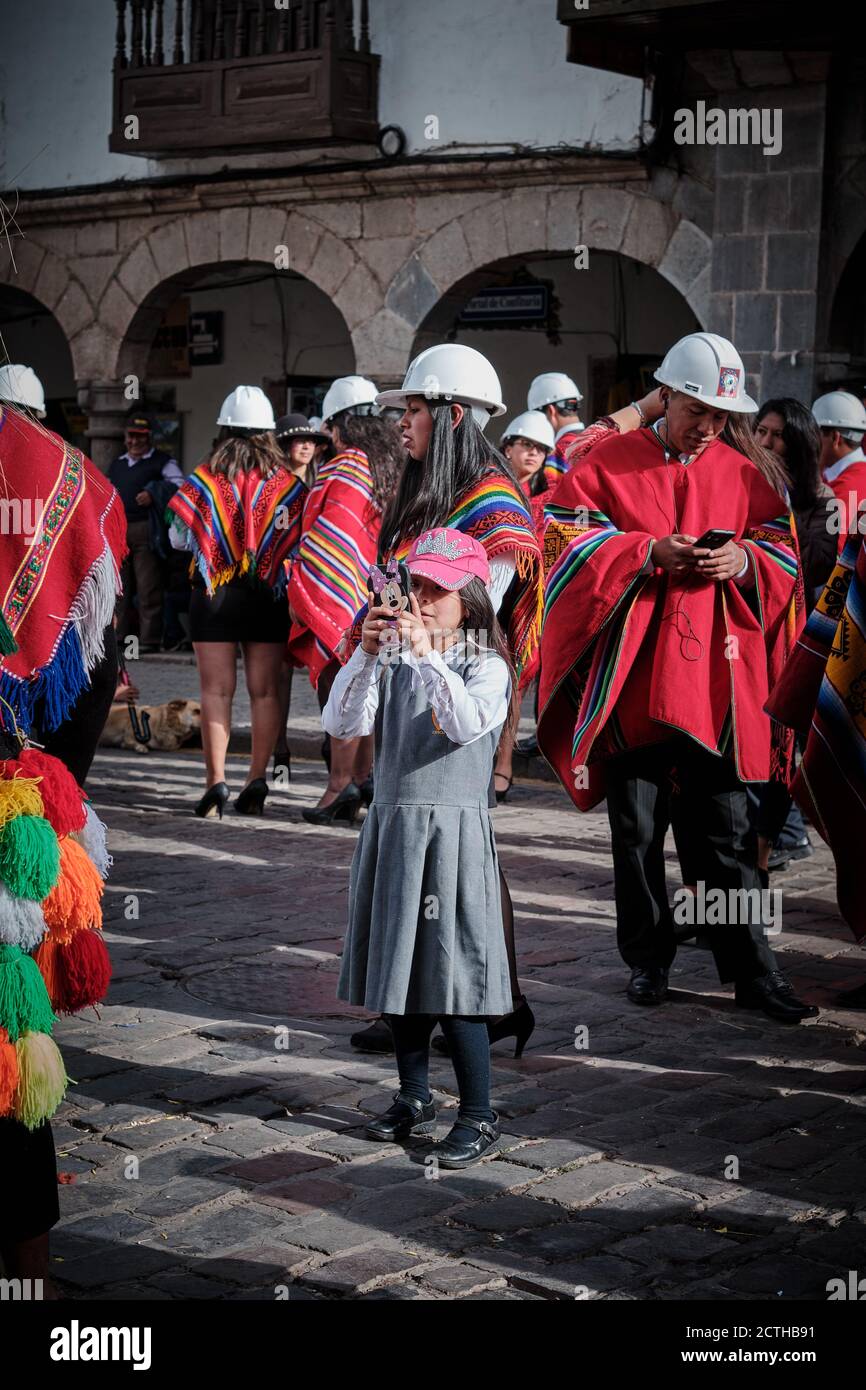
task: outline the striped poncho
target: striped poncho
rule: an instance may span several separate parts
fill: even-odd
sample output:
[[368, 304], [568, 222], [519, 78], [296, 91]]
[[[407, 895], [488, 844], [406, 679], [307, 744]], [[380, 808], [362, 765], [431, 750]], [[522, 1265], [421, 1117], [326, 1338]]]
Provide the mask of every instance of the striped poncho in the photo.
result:
[[297, 665], [307, 667], [312, 684], [316, 686], [323, 668], [333, 659], [343, 634], [367, 596], [366, 582], [371, 566], [375, 563], [381, 516], [374, 494], [372, 474], [366, 454], [362, 450], [346, 449], [321, 467], [304, 506], [300, 544], [289, 569], [288, 599], [295, 618], [290, 635], [289, 655]]
[[774, 717], [808, 736], [802, 762], [792, 784], [792, 792], [833, 852], [836, 866], [838, 907], [858, 940], [866, 939], [866, 895], [863, 891], [862, 861], [866, 818], [866, 542], [861, 535], [850, 536], [766, 707]]
[[[543, 601], [543, 584], [540, 547], [534, 528], [529, 506], [518, 485], [494, 466], [468, 491], [441, 525], [467, 533], [482, 544], [490, 561], [507, 554], [515, 554], [518, 590], [506, 622], [506, 635], [519, 683], [525, 684], [537, 669]], [[360, 638], [361, 625], [366, 614], [366, 602], [340, 648], [340, 659], [347, 660]], [[409, 537], [400, 543], [395, 552], [398, 559], [405, 560], [414, 537]]]
[[280, 469], [266, 480], [255, 467], [231, 480], [224, 474], [214, 474], [206, 463], [189, 476], [171, 499], [167, 508], [188, 530], [194, 560], [210, 594], [221, 585], [246, 574], [278, 591], [285, 585], [285, 562], [298, 543], [305, 485], [287, 469]]

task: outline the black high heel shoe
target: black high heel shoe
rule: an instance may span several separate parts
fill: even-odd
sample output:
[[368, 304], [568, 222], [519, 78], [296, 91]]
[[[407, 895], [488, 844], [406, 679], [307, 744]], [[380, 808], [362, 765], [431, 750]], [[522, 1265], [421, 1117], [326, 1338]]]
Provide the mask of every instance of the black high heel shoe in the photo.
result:
[[247, 784], [239, 794], [234, 803], [236, 812], [242, 815], [262, 815], [265, 800], [268, 794], [269, 789], [265, 778], [258, 778]]
[[358, 788], [362, 803], [365, 807], [369, 807], [373, 799], [374, 791], [374, 786], [372, 774], [359, 784]]
[[521, 1057], [525, 1046], [535, 1027], [535, 1017], [526, 999], [522, 998], [517, 1008], [497, 1021], [487, 1023], [488, 1035], [491, 1045], [496, 1042], [513, 1036], [515, 1040], [515, 1058]]
[[223, 781], [213, 784], [195, 806], [194, 813], [199, 818], [210, 818], [216, 815], [222, 820], [223, 809], [229, 798], [230, 794], [227, 784]]
[[361, 792], [356, 783], [350, 782], [329, 805], [323, 808], [316, 807], [303, 809], [302, 816], [309, 823], [316, 825], [331, 825], [338, 821], [344, 820], [353, 825], [362, 801]]
[[[515, 1036], [515, 1058], [521, 1057], [525, 1046], [535, 1027], [535, 1017], [526, 999], [522, 998], [517, 1008], [498, 1019], [487, 1023], [488, 1037], [490, 1045], [505, 1038]], [[431, 1048], [441, 1055], [450, 1056], [450, 1051], [447, 1040], [441, 1032], [431, 1039]]]
[[494, 785], [496, 804], [502, 804], [506, 801], [513, 784], [513, 777], [502, 773], [497, 773], [493, 776], [503, 778], [507, 784], [504, 789], [496, 789]]

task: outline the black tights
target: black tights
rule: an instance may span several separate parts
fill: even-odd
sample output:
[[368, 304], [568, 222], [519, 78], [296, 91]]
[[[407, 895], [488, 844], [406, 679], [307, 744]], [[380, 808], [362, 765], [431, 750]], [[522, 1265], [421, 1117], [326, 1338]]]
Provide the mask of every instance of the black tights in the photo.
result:
[[[493, 1121], [493, 1112], [490, 1105], [490, 1053], [486, 1019], [482, 1017], [469, 1017], [446, 1015], [437, 1017], [443, 1033], [448, 1043], [459, 1091], [458, 1126], [460, 1118]], [[429, 1044], [433, 1028], [438, 1020], [436, 1015], [419, 1014], [415, 1015], [386, 1015], [394, 1041], [402, 1096], [427, 1103], [430, 1099], [429, 1078]], [[465, 1134], [454, 1135], [460, 1139], [477, 1137], [477, 1131], [467, 1130]]]

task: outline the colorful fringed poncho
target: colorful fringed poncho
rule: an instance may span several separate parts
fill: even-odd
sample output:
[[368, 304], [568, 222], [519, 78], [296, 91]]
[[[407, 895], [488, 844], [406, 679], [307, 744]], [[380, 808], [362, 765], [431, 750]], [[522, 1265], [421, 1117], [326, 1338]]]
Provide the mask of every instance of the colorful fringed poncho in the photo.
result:
[[[483, 544], [489, 560], [511, 553], [515, 555], [519, 588], [508, 619], [506, 635], [519, 683], [523, 685], [531, 679], [537, 669], [543, 602], [543, 582], [540, 545], [537, 538], [528, 502], [518, 485], [496, 468], [491, 468], [479, 482], [470, 489], [441, 524], [468, 534]], [[360, 631], [367, 609], [366, 602], [340, 648], [341, 661], [347, 660], [360, 639]], [[400, 544], [396, 551], [397, 558], [404, 560], [408, 554], [413, 537]]]
[[70, 773], [56, 758], [25, 746], [15, 757], [3, 756], [14, 750], [4, 734], [0, 751], [0, 1117], [16, 1119], [32, 1130], [51, 1117], [65, 1094], [67, 1079], [63, 1062], [50, 1035], [58, 1013], [75, 1013], [104, 999], [110, 979], [110, 966], [102, 934], [102, 875], [108, 868], [103, 828]]
[[858, 940], [866, 939], [866, 895], [863, 884], [863, 855], [866, 842], [866, 541], [860, 536], [850, 536], [766, 707], [774, 717], [808, 737], [803, 759], [792, 784], [792, 792], [833, 853], [836, 866], [838, 908]]
[[[784, 779], [791, 771], [792, 748], [774, 743], [763, 705], [796, 638], [802, 604], [802, 588], [784, 503], [749, 461], [718, 439], [688, 465], [666, 464], [662, 448], [650, 431], [642, 430], [600, 443], [562, 480], [548, 509], [544, 556], [548, 569], [540, 694], [539, 745], [577, 806], [587, 810], [604, 796], [604, 761], [618, 752], [685, 733], [716, 753], [732, 752], [743, 781], [766, 781], [772, 773]], [[743, 591], [731, 580], [722, 585], [693, 574], [678, 578], [652, 566], [653, 541], [676, 531], [698, 536], [711, 526], [732, 529], [749, 556], [754, 585]], [[788, 760], [786, 767], [771, 767], [771, 758]]]
[[[53, 731], [66, 718], [89, 681], [89, 674], [104, 655], [104, 631], [111, 622], [120, 585], [119, 568], [126, 550], [126, 521], [120, 498], [113, 486], [80, 452], [18, 410], [0, 405], [0, 505], [3, 509], [0, 543], [0, 696], [12, 708], [19, 727], [29, 732], [38, 713], [41, 731]], [[0, 727], [8, 728], [10, 716], [0, 704]]]
[[246, 574], [278, 591], [285, 585], [285, 563], [300, 540], [301, 515], [307, 487], [286, 468], [264, 480], [256, 468], [240, 474], [231, 482], [225, 474], [215, 474], [205, 462], [190, 475], [169, 501], [168, 514], [186, 526], [195, 563], [211, 595], [218, 586]]
[[367, 577], [376, 557], [381, 514], [374, 495], [372, 475], [366, 454], [362, 450], [346, 449], [321, 467], [304, 506], [300, 547], [291, 564], [288, 585], [288, 600], [295, 616], [289, 643], [289, 655], [298, 666], [305, 666], [315, 687], [323, 668], [333, 659], [342, 635], [365, 600]]

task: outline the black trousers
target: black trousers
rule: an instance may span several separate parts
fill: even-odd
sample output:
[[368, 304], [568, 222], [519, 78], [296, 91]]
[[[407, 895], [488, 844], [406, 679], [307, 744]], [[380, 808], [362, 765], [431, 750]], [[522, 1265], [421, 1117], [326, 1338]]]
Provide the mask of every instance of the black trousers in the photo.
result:
[[[672, 777], [674, 773], [692, 817], [695, 879], [709, 889], [760, 890], [750, 835], [746, 793], [730, 760], [712, 754], [684, 735], [612, 758], [607, 767], [607, 803], [612, 835], [618, 947], [628, 966], [669, 966], [675, 956], [677, 940], [665, 879], [664, 840], [671, 821]], [[778, 968], [760, 922], [700, 927], [700, 937], [712, 950], [721, 981], [746, 980]]]

